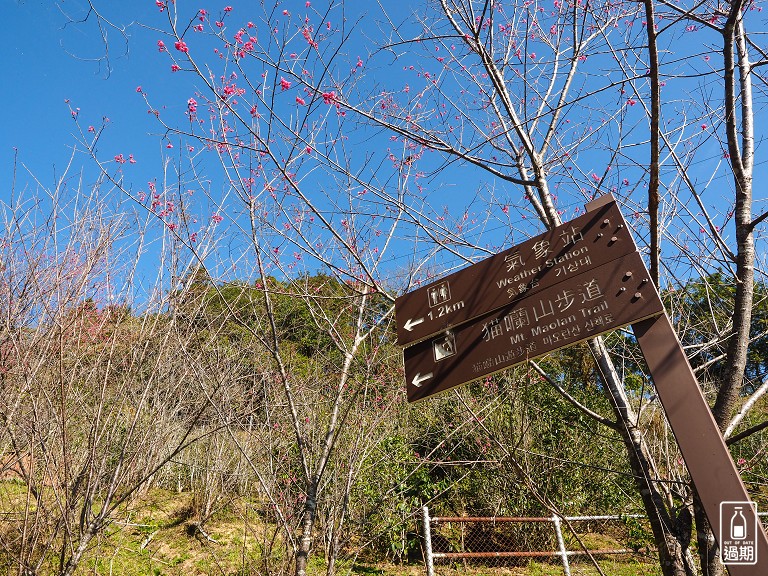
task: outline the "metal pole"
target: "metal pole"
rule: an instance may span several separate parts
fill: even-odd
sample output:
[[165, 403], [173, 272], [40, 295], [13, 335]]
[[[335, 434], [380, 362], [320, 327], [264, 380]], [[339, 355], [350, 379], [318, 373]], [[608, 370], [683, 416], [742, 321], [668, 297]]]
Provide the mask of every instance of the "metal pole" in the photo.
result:
[[426, 570], [427, 576], [434, 576], [434, 568], [432, 548], [431, 537], [431, 522], [427, 505], [422, 506], [423, 529], [424, 545], [424, 551]]
[[556, 515], [552, 515], [552, 521], [555, 527], [556, 534], [561, 558], [562, 558], [563, 567], [565, 576], [571, 576], [571, 575], [567, 552], [562, 534], [560, 518]]
[[[719, 544], [723, 535], [717, 532], [722, 525], [721, 510], [722, 504], [746, 502], [751, 499], [741, 479], [685, 354], [667, 315], [663, 314], [658, 317], [635, 323], [633, 329], [655, 384], [657, 392], [694, 484]], [[758, 574], [768, 574], [768, 537], [751, 507], [745, 506], [744, 511], [748, 525], [756, 525], [754, 538], [753, 563], [749, 565], [729, 564], [727, 568], [730, 576], [754, 576]]]

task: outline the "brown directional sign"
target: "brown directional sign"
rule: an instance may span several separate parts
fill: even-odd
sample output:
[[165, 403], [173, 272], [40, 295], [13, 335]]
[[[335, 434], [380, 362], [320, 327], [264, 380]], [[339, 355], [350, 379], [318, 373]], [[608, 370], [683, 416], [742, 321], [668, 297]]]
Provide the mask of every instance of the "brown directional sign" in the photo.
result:
[[505, 307], [448, 330], [404, 350], [405, 368], [408, 400], [413, 402], [461, 384], [484, 377], [517, 364], [636, 321], [663, 313], [663, 306], [639, 254], [633, 253], [586, 271], [570, 275], [567, 283], [559, 283], [516, 300]]
[[451, 327], [473, 319], [564, 281], [570, 282], [577, 274], [597, 267], [637, 250], [616, 202], [610, 200], [586, 214], [509, 249], [398, 298], [395, 303], [398, 344], [409, 345]]
[[768, 537], [695, 377], [640, 255], [636, 250], [613, 197], [605, 195], [588, 204], [586, 215], [518, 246], [404, 296], [396, 301], [399, 343], [410, 346], [404, 350], [408, 400], [412, 402], [480, 378], [630, 323], [656, 386], [659, 397], [712, 527], [717, 529], [722, 561], [732, 576], [768, 575]]

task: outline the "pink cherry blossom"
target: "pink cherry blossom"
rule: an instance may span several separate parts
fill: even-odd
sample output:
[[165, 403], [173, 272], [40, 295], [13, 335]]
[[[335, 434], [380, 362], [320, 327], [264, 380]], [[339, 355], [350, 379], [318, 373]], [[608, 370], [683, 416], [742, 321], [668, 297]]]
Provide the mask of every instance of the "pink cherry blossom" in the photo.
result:
[[291, 86], [291, 82], [287, 80], [283, 77], [282, 76], [280, 80], [280, 84], [282, 91], [289, 90]]

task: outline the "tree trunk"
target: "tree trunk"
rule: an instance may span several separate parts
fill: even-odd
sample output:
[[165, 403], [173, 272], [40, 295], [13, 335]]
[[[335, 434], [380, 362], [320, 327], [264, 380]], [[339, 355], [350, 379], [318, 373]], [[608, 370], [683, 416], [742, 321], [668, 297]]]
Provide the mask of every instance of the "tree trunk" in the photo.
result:
[[659, 556], [659, 562], [664, 576], [695, 576], [695, 570], [691, 563], [688, 549], [691, 536], [691, 522], [690, 513], [685, 508], [677, 517], [673, 517], [665, 503], [665, 495], [661, 494], [652, 479], [659, 476], [653, 461], [646, 448], [641, 431], [633, 424], [638, 420], [630, 405], [617, 372], [607, 351], [600, 337], [588, 342], [597, 363], [604, 381], [606, 394], [608, 395], [620, 426], [620, 433], [626, 449], [635, 482], [639, 492], [652, 529]]
[[67, 562], [62, 571], [60, 576], [72, 576], [77, 569], [84, 553], [97, 530], [94, 526], [89, 526], [86, 532], [82, 535], [77, 548]]
[[709, 576], [723, 576], [725, 573], [724, 566], [720, 560], [719, 549], [713, 530], [705, 513], [700, 499], [697, 492], [694, 490], [694, 514], [696, 526], [696, 535], [702, 574]]
[[646, 456], [640, 431], [633, 427], [622, 427], [622, 439], [626, 447], [635, 481], [651, 526], [659, 556], [659, 562], [664, 576], [695, 576], [696, 572], [690, 561], [689, 554], [689, 544], [691, 536], [691, 515], [686, 507], [674, 519], [664, 504], [664, 497], [656, 488], [650, 478], [653, 467]]
[[312, 543], [312, 534], [317, 512], [317, 493], [319, 478], [313, 477], [308, 487], [306, 499], [303, 511], [302, 526], [302, 535], [299, 544], [296, 556], [296, 568], [295, 572], [296, 576], [306, 576], [308, 561]]
[[[734, 216], [737, 248], [736, 257], [736, 286], [733, 316], [733, 326], [727, 350], [726, 362], [727, 370], [719, 389], [713, 411], [714, 417], [722, 433], [727, 428], [743, 386], [751, 328], [754, 296], [754, 278], [755, 246], [752, 220], [753, 186], [753, 161], [754, 147], [752, 93], [747, 39], [741, 16], [742, 3], [738, 2], [731, 6], [731, 12], [723, 30], [724, 44], [723, 48], [726, 133], [735, 186], [735, 205]], [[722, 576], [725, 570], [719, 559], [719, 549], [710, 526], [696, 497], [695, 502], [700, 561], [705, 576]], [[735, 88], [738, 69], [739, 89]]]

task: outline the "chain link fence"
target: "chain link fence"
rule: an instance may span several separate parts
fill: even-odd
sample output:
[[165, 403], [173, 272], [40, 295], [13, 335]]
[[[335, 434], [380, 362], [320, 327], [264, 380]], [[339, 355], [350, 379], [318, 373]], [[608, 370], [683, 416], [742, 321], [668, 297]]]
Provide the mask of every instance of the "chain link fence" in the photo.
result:
[[598, 565], [605, 574], [616, 573], [618, 565], [631, 565], [635, 575], [658, 574], [658, 565], [654, 552], [647, 548], [648, 523], [643, 515], [520, 517], [430, 517], [428, 507], [423, 507], [422, 512], [425, 562], [428, 576], [450, 573], [471, 567], [505, 567], [526, 566], [533, 562], [562, 567], [562, 573], [567, 576], [579, 574]]

